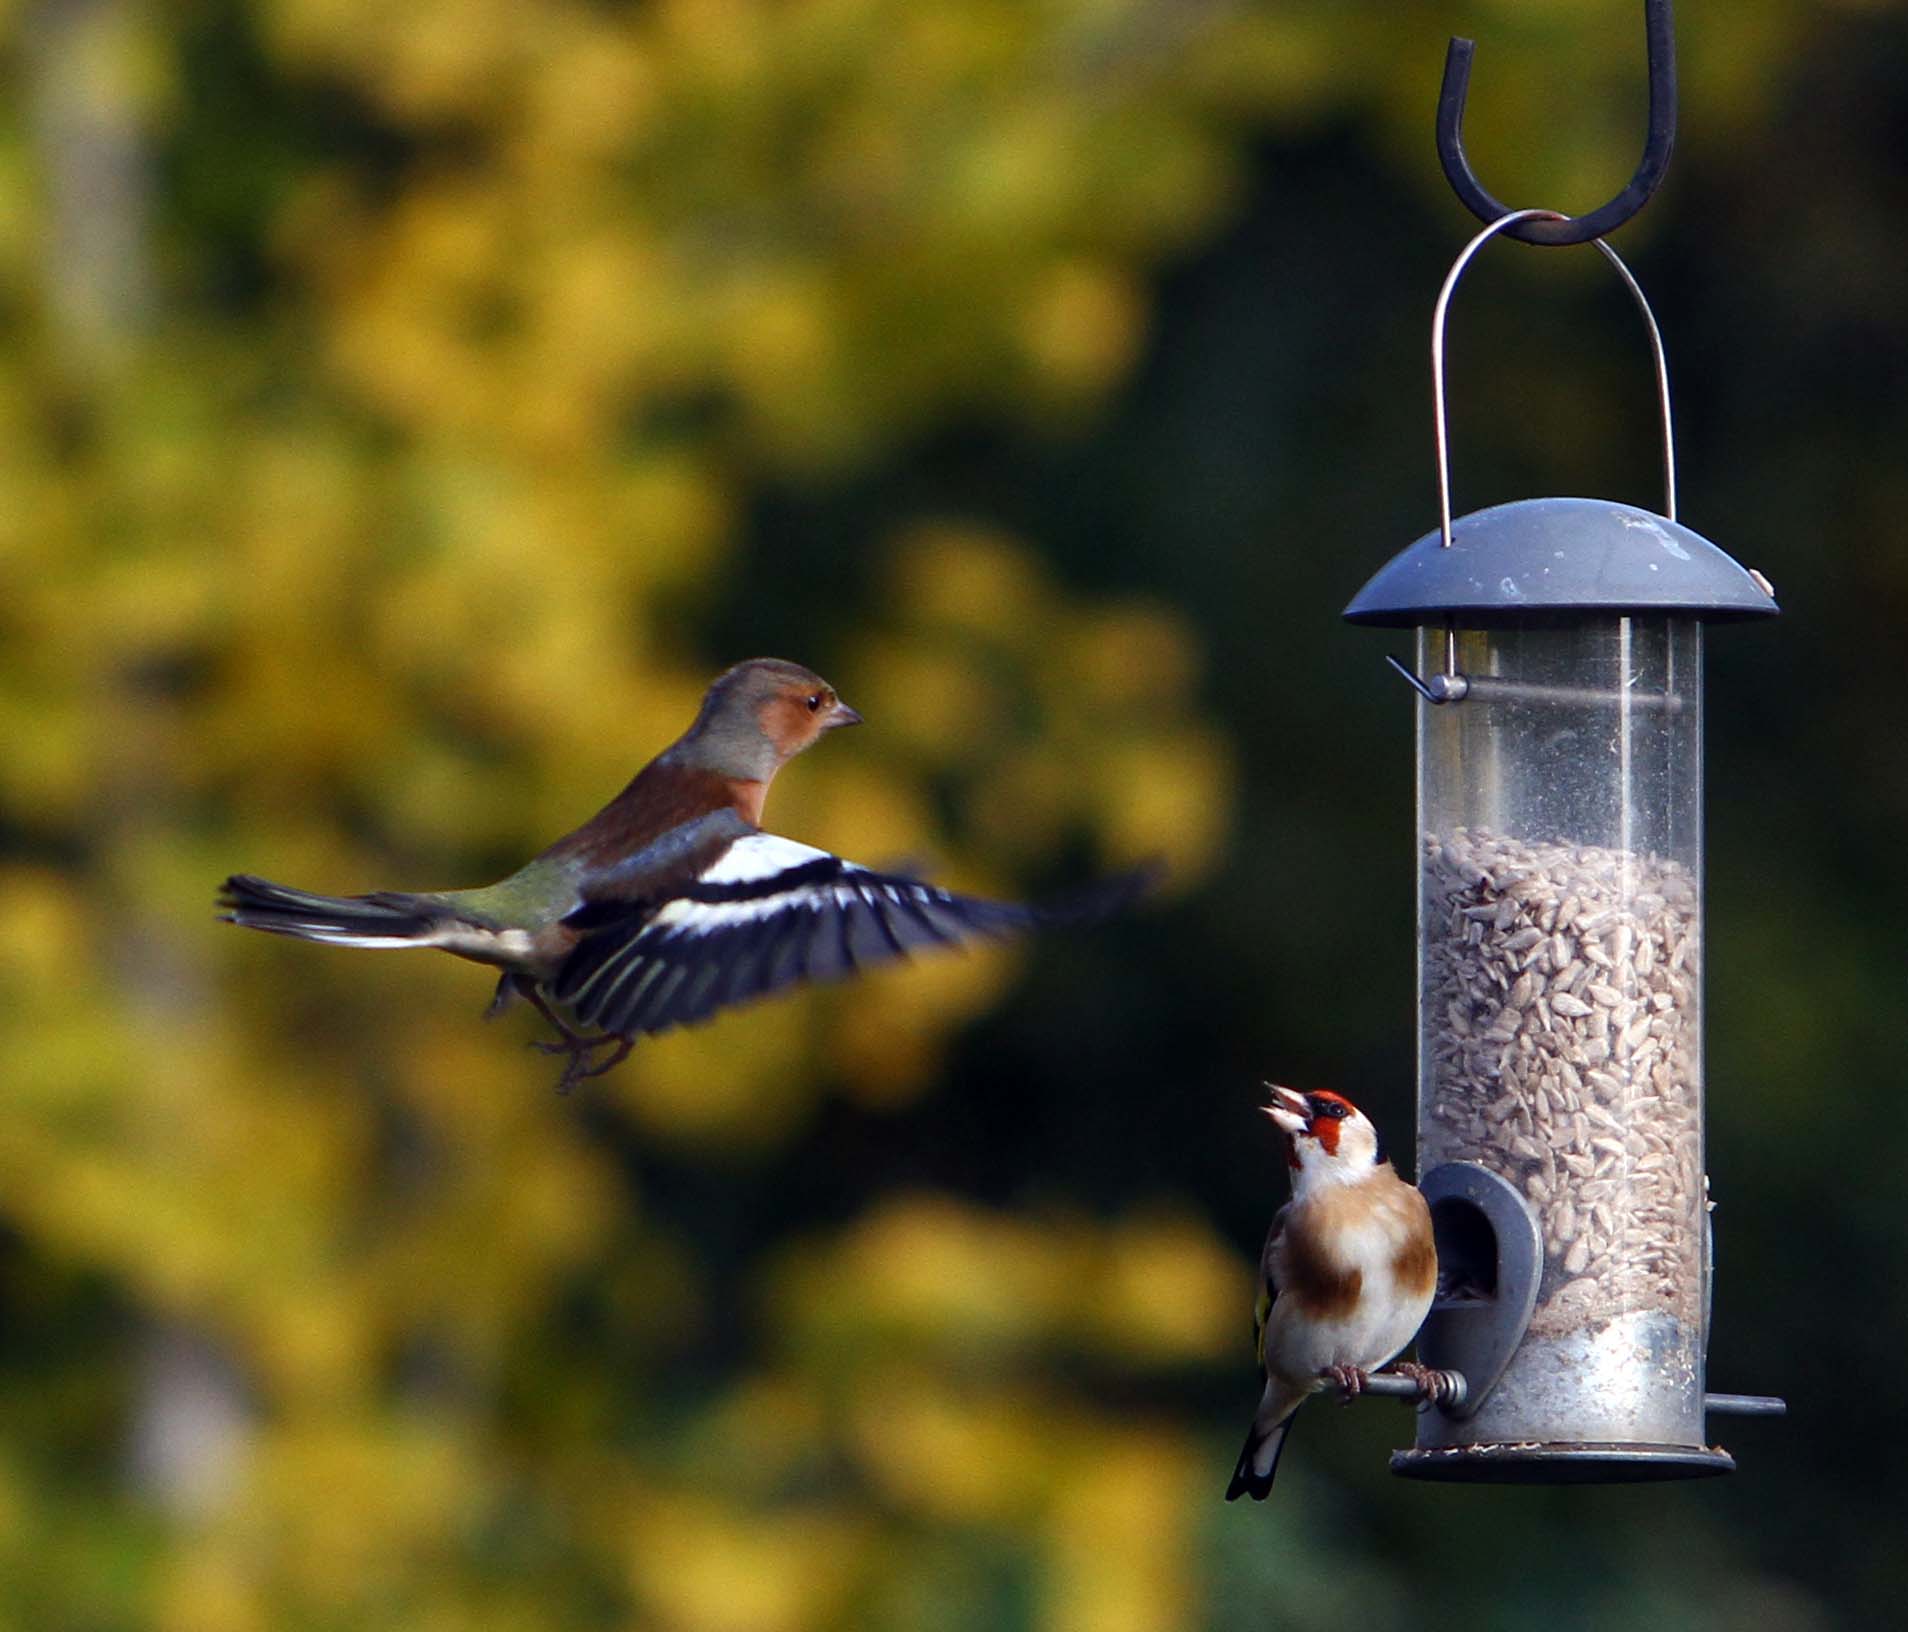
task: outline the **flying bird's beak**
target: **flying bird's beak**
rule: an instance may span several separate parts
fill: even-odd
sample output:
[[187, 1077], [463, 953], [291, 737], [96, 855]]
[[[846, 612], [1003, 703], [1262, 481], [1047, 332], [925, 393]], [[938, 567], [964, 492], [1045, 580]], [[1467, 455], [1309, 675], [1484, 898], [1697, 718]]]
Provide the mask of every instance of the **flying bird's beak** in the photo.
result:
[[1274, 1099], [1272, 1103], [1262, 1108], [1267, 1116], [1286, 1134], [1295, 1135], [1304, 1131], [1311, 1121], [1311, 1110], [1303, 1095], [1289, 1088], [1267, 1084]]
[[857, 725], [863, 723], [863, 717], [854, 709], [845, 703], [837, 700], [824, 717], [822, 722], [824, 731], [841, 727]]

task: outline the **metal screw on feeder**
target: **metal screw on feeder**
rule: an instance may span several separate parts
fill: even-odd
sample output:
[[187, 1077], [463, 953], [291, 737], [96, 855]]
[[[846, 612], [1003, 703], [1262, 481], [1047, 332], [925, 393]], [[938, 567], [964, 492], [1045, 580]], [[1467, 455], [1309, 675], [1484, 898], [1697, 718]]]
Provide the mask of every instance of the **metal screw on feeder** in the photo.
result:
[[1419, 1169], [1438, 1229], [1443, 1288], [1418, 1344], [1422, 1361], [1464, 1373], [1465, 1399], [1420, 1413], [1416, 1448], [1394, 1456], [1393, 1471], [1419, 1478], [1530, 1482], [1666, 1479], [1730, 1471], [1733, 1459], [1707, 1443], [1704, 1411], [1741, 1409], [1737, 1397], [1705, 1395], [1709, 1209], [1703, 1150], [1702, 627], [1777, 613], [1766, 583], [1677, 520], [1668, 376], [1661, 336], [1641, 290], [1613, 249], [1595, 240], [1644, 313], [1654, 357], [1667, 483], [1663, 513], [1587, 497], [1530, 499], [1452, 519], [1444, 378], [1445, 311], [1466, 266], [1493, 235], [1524, 222], [1567, 220], [1551, 210], [1517, 210], [1494, 219], [1456, 258], [1435, 306], [1432, 347], [1440, 524], [1380, 570], [1345, 609], [1348, 621], [1417, 629], [1419, 858]]

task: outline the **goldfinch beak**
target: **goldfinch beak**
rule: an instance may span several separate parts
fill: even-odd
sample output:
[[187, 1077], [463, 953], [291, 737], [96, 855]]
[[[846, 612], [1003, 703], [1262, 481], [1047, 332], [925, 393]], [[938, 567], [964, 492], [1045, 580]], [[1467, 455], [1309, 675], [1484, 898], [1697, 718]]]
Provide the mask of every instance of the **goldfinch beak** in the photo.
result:
[[1268, 1084], [1273, 1099], [1272, 1103], [1263, 1108], [1265, 1114], [1285, 1133], [1293, 1136], [1306, 1130], [1311, 1120], [1311, 1110], [1303, 1095], [1291, 1089], [1276, 1085]]
[[838, 700], [822, 719], [823, 730], [830, 730], [841, 727], [857, 725], [863, 722], [863, 717], [850, 706]]

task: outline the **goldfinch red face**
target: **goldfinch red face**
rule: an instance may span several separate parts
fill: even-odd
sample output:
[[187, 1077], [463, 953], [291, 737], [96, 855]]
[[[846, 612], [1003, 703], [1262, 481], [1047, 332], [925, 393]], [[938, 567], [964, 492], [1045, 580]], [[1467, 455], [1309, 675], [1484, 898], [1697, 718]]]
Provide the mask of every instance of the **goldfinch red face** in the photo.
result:
[[1287, 1136], [1289, 1163], [1302, 1174], [1330, 1172], [1345, 1177], [1356, 1177], [1370, 1170], [1378, 1160], [1378, 1134], [1368, 1118], [1342, 1096], [1327, 1090], [1304, 1093], [1277, 1085], [1268, 1085], [1274, 1099], [1264, 1112]]

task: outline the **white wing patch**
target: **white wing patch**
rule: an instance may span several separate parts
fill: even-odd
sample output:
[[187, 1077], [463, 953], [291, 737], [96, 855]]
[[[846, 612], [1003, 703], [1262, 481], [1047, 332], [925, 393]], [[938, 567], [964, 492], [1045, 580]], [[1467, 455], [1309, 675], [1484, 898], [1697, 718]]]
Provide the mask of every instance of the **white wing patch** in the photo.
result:
[[[818, 909], [829, 889], [814, 883], [812, 870], [820, 863], [842, 875], [866, 874], [866, 870], [839, 860], [826, 851], [765, 833], [755, 833], [738, 840], [696, 878], [694, 890], [716, 892], [733, 888], [747, 892], [734, 901], [698, 899], [689, 894], [664, 904], [649, 920], [651, 930], [707, 935], [738, 926], [759, 923], [804, 901]], [[787, 880], [787, 889], [775, 888], [781, 880]]]
[[[717, 886], [744, 883], [757, 883], [817, 862], [838, 860], [826, 851], [763, 832], [755, 832], [735, 840], [699, 877], [698, 884]], [[862, 871], [848, 863], [840, 862], [843, 869]]]
[[757, 832], [738, 839], [675, 898], [655, 908], [633, 907], [629, 919], [604, 923], [585, 936], [561, 969], [551, 991], [585, 1023], [619, 1035], [654, 1032], [702, 1019], [724, 1007], [804, 981], [830, 981], [928, 946], [953, 944], [1028, 927], [1037, 916], [1028, 908], [963, 897], [915, 880], [876, 874], [815, 848]]

